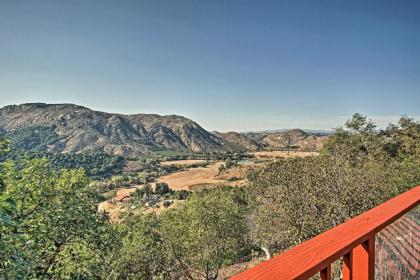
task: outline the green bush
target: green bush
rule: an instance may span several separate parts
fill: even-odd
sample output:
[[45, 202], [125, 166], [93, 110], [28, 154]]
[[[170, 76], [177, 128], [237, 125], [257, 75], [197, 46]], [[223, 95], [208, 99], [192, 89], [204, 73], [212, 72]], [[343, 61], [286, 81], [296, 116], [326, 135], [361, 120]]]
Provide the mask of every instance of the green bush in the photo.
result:
[[158, 195], [164, 195], [168, 193], [171, 193], [172, 191], [169, 187], [167, 183], [163, 182], [159, 182], [155, 184], [155, 189], [154, 193]]
[[171, 201], [165, 200], [162, 205], [166, 208], [167, 208], [174, 203]]

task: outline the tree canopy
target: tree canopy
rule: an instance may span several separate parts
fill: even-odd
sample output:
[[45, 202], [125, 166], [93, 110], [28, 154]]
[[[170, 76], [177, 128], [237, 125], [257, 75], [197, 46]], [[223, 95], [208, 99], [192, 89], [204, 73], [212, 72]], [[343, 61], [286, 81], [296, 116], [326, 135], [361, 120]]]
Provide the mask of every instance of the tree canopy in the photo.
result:
[[420, 148], [420, 124], [403, 116], [397, 125], [390, 125], [386, 130], [377, 130], [375, 124], [360, 114], [355, 114], [352, 119], [347, 121], [344, 128], [338, 128], [326, 144], [320, 157], [290, 159], [281, 160], [251, 174], [249, 190], [256, 201], [254, 210], [250, 219], [250, 236], [256, 245], [274, 250], [281, 250], [306, 240], [358, 214], [367, 210], [420, 183], [420, 160], [418, 152]]

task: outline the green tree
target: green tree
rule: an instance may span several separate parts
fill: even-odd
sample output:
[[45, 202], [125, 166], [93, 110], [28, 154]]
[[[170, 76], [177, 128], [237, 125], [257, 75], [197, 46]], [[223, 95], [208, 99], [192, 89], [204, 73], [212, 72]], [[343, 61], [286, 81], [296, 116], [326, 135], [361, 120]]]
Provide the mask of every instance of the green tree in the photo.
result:
[[323, 155], [328, 155], [333, 156], [335, 161], [346, 162], [353, 165], [359, 165], [364, 163], [369, 160], [375, 160], [382, 159], [387, 156], [383, 151], [376, 126], [373, 122], [368, 121], [366, 117], [358, 113], [355, 113], [350, 120], [346, 121], [344, 128], [340, 127], [336, 129], [334, 134], [330, 137], [328, 142], [326, 143], [322, 152]]
[[231, 263], [237, 259], [246, 244], [246, 229], [245, 216], [247, 207], [243, 190], [227, 187], [220, 187], [215, 189], [202, 191], [193, 193], [191, 198], [178, 208], [169, 210], [162, 214], [162, 235], [170, 269], [168, 273], [172, 279], [216, 279], [221, 267]]
[[330, 138], [324, 149], [321, 157], [281, 160], [251, 174], [249, 178], [250, 183], [249, 190], [255, 200], [255, 207], [249, 219], [251, 239], [266, 252], [268, 259], [271, 251], [280, 251], [310, 238], [358, 214], [367, 210], [420, 183], [420, 167], [418, 153], [420, 134], [419, 124], [404, 117], [397, 126], [391, 126], [385, 131], [376, 130], [375, 125], [360, 114], [356, 114], [346, 123], [345, 128], [338, 129]]
[[8, 265], [9, 267], [10, 260], [9, 256], [13, 253], [13, 249], [11, 245], [12, 233], [14, 223], [13, 218], [16, 210], [15, 203], [12, 198], [11, 198], [5, 194], [6, 188], [4, 182], [4, 165], [3, 158], [5, 154], [9, 151], [9, 143], [7, 140], [0, 138], [0, 253], [0, 274]]
[[392, 156], [397, 156], [403, 159], [411, 158], [410, 159], [420, 160], [420, 122], [415, 122], [414, 120], [407, 117], [402, 117], [397, 124], [390, 124], [385, 131], [382, 132], [382, 136], [384, 139], [385, 147], [388, 153]]
[[141, 215], [127, 218], [123, 223], [117, 225], [119, 236], [121, 236], [121, 244], [117, 249], [111, 265], [112, 269], [107, 279], [142, 279], [147, 280], [160, 278], [164, 276], [166, 262], [160, 232], [160, 224], [158, 218], [154, 215]]
[[6, 153], [10, 150], [9, 145], [10, 144], [9, 141], [4, 139], [0, 138], [0, 195], [4, 190], [3, 173], [4, 157]]
[[300, 243], [356, 215], [373, 207], [397, 194], [397, 189], [387, 175], [388, 171], [383, 169], [382, 165], [374, 162], [365, 165], [364, 169], [355, 168], [337, 164], [329, 158], [301, 158], [281, 160], [270, 165], [265, 169], [255, 172], [250, 178], [250, 191], [256, 199], [256, 207], [250, 219], [251, 233], [252, 240], [265, 251], [270, 250], [283, 250], [289, 247]]
[[167, 183], [163, 182], [157, 182], [155, 188], [155, 194], [162, 195], [164, 195], [168, 193], [171, 193], [172, 191], [169, 187]]
[[108, 226], [106, 219], [98, 213], [96, 203], [98, 194], [88, 187], [88, 180], [81, 170], [53, 172], [46, 160], [31, 160], [17, 163], [8, 162], [4, 179], [6, 187], [3, 195], [15, 202], [16, 209], [12, 216], [13, 228], [1, 234], [7, 237], [8, 246], [10, 250], [6, 251], [8, 261], [0, 269], [0, 275], [6, 279], [34, 278], [85, 279], [98, 279], [105, 268], [103, 264], [107, 250], [106, 241]]

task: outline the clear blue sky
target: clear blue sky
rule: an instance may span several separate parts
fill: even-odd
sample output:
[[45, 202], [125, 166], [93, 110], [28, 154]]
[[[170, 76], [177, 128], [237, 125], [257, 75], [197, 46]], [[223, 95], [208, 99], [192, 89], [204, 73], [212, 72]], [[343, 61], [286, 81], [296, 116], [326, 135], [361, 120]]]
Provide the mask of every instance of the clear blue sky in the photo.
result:
[[105, 111], [125, 113], [140, 113], [179, 114], [194, 119], [207, 129], [247, 131], [252, 130], [300, 127], [318, 129], [327, 129], [337, 126], [354, 112], [362, 112], [383, 124], [403, 114], [415, 117], [420, 116], [420, 0], [372, 1], [298, 1], [246, 1], [234, 0], [146, 1], [40, 0], [36, 1], [0, 0], [0, 106], [25, 102], [74, 103]]

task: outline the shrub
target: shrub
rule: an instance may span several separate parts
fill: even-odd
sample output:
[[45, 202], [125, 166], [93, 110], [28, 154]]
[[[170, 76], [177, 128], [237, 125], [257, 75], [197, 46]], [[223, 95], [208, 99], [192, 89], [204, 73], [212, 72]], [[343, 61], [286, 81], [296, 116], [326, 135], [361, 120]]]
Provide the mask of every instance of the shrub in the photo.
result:
[[172, 192], [172, 191], [169, 187], [167, 183], [161, 182], [160, 182], [156, 183], [154, 194], [161, 195], [161, 196], [166, 194]]
[[173, 193], [173, 196], [175, 199], [184, 200], [188, 198], [190, 196], [191, 192], [186, 190], [178, 190]]
[[165, 200], [163, 203], [163, 207], [167, 208], [174, 203], [171, 201]]

